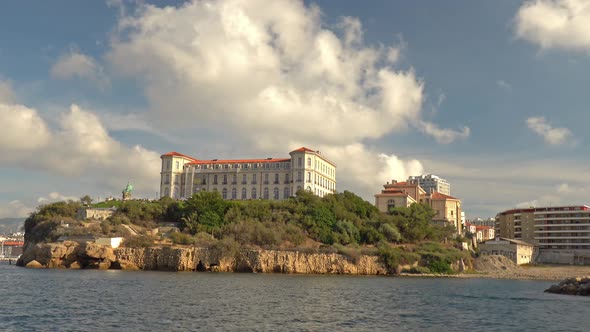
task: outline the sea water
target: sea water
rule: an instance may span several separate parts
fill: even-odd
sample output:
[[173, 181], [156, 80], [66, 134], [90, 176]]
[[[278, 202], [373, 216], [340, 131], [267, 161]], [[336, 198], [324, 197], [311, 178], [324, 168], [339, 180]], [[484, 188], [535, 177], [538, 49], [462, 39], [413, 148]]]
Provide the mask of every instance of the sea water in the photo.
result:
[[378, 276], [303, 275], [175, 272], [29, 269], [2, 264], [0, 268], [0, 330], [7, 331], [318, 331], [590, 331], [590, 298], [543, 293], [553, 282], [508, 280], [449, 278], [406, 278]]

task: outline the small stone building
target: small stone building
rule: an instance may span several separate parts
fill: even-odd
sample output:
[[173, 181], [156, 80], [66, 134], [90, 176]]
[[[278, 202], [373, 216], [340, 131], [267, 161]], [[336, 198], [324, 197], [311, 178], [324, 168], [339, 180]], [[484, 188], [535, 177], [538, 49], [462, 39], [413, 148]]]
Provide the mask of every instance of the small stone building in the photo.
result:
[[496, 239], [485, 241], [479, 245], [479, 251], [480, 255], [502, 255], [512, 260], [518, 265], [531, 263], [533, 255], [534, 245], [519, 240], [503, 238], [494, 238]]

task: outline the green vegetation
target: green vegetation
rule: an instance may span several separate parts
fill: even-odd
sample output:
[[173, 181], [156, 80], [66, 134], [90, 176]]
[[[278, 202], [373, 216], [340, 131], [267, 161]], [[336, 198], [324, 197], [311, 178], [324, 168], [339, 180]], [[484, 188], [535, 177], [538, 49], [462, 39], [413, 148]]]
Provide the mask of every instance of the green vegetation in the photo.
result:
[[[25, 221], [25, 228], [28, 238], [34, 242], [55, 241], [59, 235], [88, 233], [109, 236], [118, 235], [126, 237], [125, 246], [143, 247], [161, 243], [215, 247], [230, 255], [241, 247], [276, 249], [294, 249], [308, 251], [341, 253], [356, 263], [363, 254], [379, 255], [385, 264], [394, 271], [401, 264], [419, 263], [423, 268], [414, 271], [431, 271], [437, 273], [450, 273], [450, 264], [464, 257], [460, 251], [438, 243], [453, 238], [454, 228], [432, 225], [433, 210], [426, 205], [414, 204], [407, 208], [394, 208], [388, 214], [380, 213], [375, 206], [352, 193], [347, 191], [322, 197], [300, 190], [295, 197], [281, 201], [265, 200], [231, 201], [223, 200], [217, 192], [200, 192], [182, 202], [165, 197], [157, 201], [137, 200], [103, 202], [89, 205], [93, 207], [117, 207], [117, 211], [108, 219], [99, 223], [74, 222], [76, 211], [83, 206], [76, 202], [60, 202], [42, 206]], [[173, 231], [153, 237], [151, 230], [157, 227], [159, 223], [174, 223], [180, 231]], [[67, 218], [75, 227], [65, 230], [59, 228], [62, 218]], [[90, 204], [90, 197], [82, 197], [81, 201]]]

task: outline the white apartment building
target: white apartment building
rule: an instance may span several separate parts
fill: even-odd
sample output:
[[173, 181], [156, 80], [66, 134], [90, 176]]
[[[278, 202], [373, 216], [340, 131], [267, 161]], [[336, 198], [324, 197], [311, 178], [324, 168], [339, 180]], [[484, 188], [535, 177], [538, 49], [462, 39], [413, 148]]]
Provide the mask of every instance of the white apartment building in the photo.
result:
[[167, 196], [178, 199], [187, 198], [200, 191], [218, 191], [224, 199], [242, 200], [249, 199], [266, 199], [279, 200], [288, 198], [294, 195], [298, 190], [305, 189], [321, 197], [336, 191], [336, 165], [323, 156], [320, 152], [304, 147], [289, 152], [290, 158], [243, 159], [229, 160], [201, 160], [175, 152], [170, 152], [161, 156], [162, 161], [161, 174], [160, 197]]
[[428, 195], [434, 192], [438, 192], [445, 195], [451, 195], [451, 190], [450, 183], [446, 180], [432, 174], [427, 175], [413, 176], [408, 177], [407, 183], [418, 184]]

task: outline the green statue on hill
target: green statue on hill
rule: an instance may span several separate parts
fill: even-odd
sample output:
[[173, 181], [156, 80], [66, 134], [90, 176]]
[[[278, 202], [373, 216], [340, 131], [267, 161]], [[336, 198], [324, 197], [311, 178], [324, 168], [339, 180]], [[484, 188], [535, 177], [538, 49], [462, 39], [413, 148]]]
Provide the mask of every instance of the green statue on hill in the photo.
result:
[[122, 199], [123, 201], [130, 200], [132, 197], [133, 186], [128, 182], [128, 183], [124, 190], [123, 188], [122, 195]]

